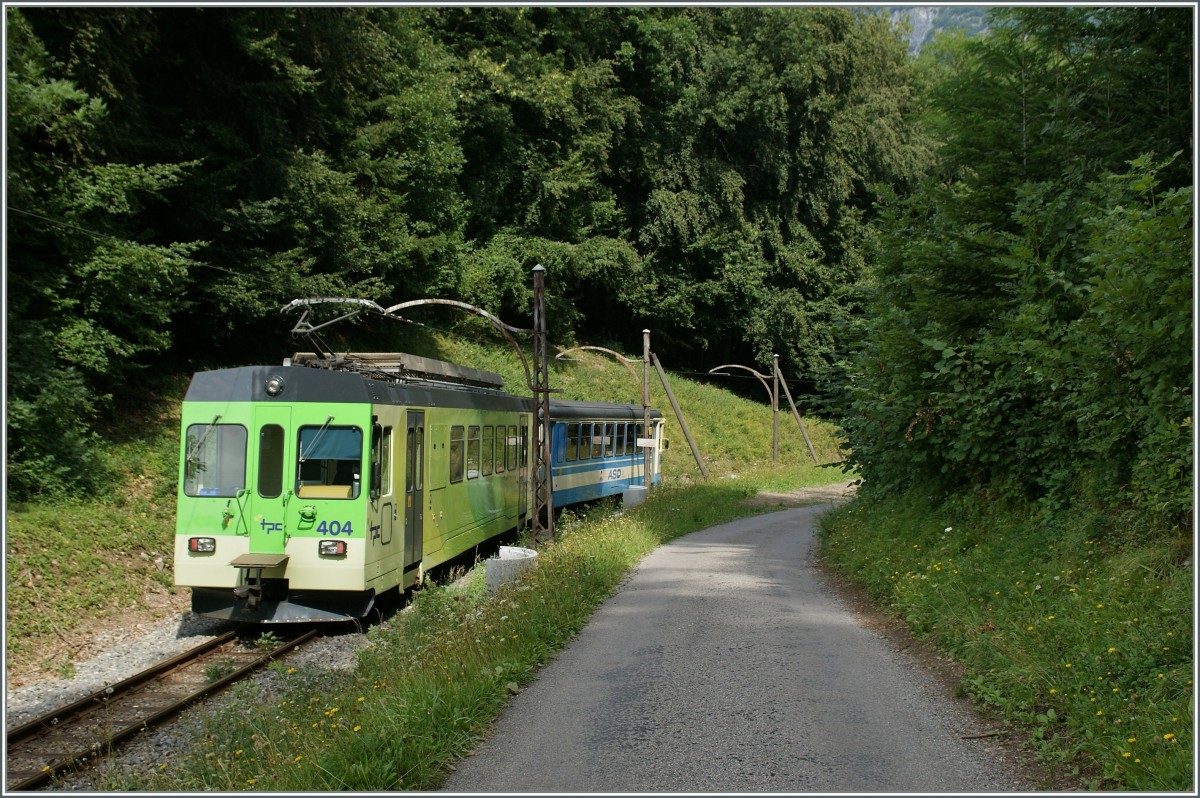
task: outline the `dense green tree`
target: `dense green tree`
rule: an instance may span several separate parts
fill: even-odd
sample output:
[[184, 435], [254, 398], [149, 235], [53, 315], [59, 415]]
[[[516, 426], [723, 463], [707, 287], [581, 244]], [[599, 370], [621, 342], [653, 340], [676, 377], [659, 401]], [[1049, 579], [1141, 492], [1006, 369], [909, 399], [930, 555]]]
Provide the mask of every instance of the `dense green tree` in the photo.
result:
[[75, 430], [85, 439], [95, 402], [127, 381], [130, 370], [153, 363], [227, 362], [232, 350], [249, 359], [278, 356], [287, 334], [277, 310], [292, 297], [313, 295], [388, 296], [442, 294], [456, 287], [464, 208], [454, 180], [462, 158], [457, 139], [454, 86], [444, 53], [426, 36], [418, 14], [404, 9], [136, 9], [9, 9], [8, 91], [9, 157], [9, 365], [18, 378], [10, 381], [10, 476], [17, 493], [59, 483], [65, 473], [84, 483], [93, 471], [72, 465], [90, 446], [52, 442], [56, 429]]
[[[878, 228], [871, 285], [846, 388], [845, 424], [867, 483], [881, 490], [919, 486], [932, 491], [1000, 483], [1025, 495], [1063, 501], [1082, 492], [1114, 502], [1128, 497], [1159, 519], [1179, 521], [1190, 504], [1190, 348], [1191, 172], [1189, 127], [1179, 124], [1180, 105], [1189, 102], [1169, 77], [1191, 69], [1186, 16], [1114, 9], [1022, 9], [994, 14], [991, 36], [941, 45], [928, 118], [943, 142], [936, 171], [911, 196], [894, 200]], [[1130, 56], [1119, 64], [1111, 62], [1115, 52]]]
[[83, 473], [51, 452], [50, 432], [74, 429], [83, 442], [98, 400], [128, 385], [132, 373], [277, 358], [291, 344], [278, 308], [303, 295], [367, 297], [387, 303], [432, 295], [465, 299], [519, 324], [528, 318], [531, 266], [548, 267], [552, 334], [558, 342], [588, 339], [636, 350], [645, 326], [677, 367], [710, 367], [716, 358], [766, 362], [778, 351], [791, 374], [810, 375], [826, 362], [864, 266], [864, 230], [880, 185], [906, 186], [922, 168], [924, 149], [908, 121], [911, 73], [901, 40], [882, 18], [833, 9], [260, 7], [26, 7], [9, 12], [9, 344], [11, 473]]
[[89, 488], [103, 481], [102, 462], [97, 458], [90, 426], [113, 385], [127, 378], [147, 354], [164, 351], [171, 344], [170, 321], [199, 243], [164, 241], [146, 220], [147, 210], [166, 204], [169, 192], [183, 181], [195, 164], [127, 162], [105, 156], [108, 104], [66, 76], [71, 69], [51, 55], [20, 9], [6, 9], [8, 30], [6, 86], [8, 112], [6, 265], [8, 328], [6, 351], [8, 382], [7, 407], [8, 491], [19, 500], [39, 492], [66, 493], [77, 483]]
[[431, 18], [463, 63], [464, 192], [473, 204], [468, 234], [475, 248], [464, 269], [472, 296], [517, 310], [527, 305], [527, 269], [535, 260], [547, 265], [557, 299], [551, 317], [571, 330], [635, 347], [645, 326], [681, 365], [732, 357], [765, 362], [778, 350], [788, 370], [812, 373], [828, 359], [834, 325], [846, 312], [843, 290], [861, 274], [863, 222], [878, 183], [904, 183], [917, 177], [925, 154], [904, 117], [909, 102], [908, 65], [901, 40], [883, 19], [836, 9], [559, 9], [445, 9]]

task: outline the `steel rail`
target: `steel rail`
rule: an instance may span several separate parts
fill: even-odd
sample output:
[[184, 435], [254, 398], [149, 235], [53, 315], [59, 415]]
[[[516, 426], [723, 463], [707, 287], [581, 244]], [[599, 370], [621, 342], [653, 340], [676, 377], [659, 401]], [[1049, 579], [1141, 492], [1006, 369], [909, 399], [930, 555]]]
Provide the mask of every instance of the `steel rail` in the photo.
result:
[[5, 737], [8, 746], [31, 737], [64, 721], [87, 713], [103, 705], [135, 687], [145, 683], [178, 666], [228, 642], [236, 637], [236, 632], [231, 631], [184, 652], [177, 656], [159, 663], [141, 672], [95, 692], [70, 704], [60, 707], [8, 732]]
[[[262, 656], [167, 707], [143, 718], [110, 735], [98, 745], [101, 750], [110, 750], [116, 745], [145, 730], [161, 724], [211, 694], [247, 676], [296, 647], [316, 636], [317, 630], [310, 630], [294, 639], [283, 643]], [[85, 749], [78, 750], [44, 766], [41, 772], [14, 785], [6, 790], [19, 792], [35, 790], [52, 780], [57, 775], [78, 765], [95, 755], [97, 747], [91, 746]], [[166, 662], [172, 663], [168, 668], [165, 662], [148, 670], [157, 672], [141, 682], [146, 683], [187, 661], [195, 658], [217, 646], [206, 644]], [[221, 638], [222, 643], [227, 642], [236, 633], [230, 633]], [[22, 731], [32, 723], [13, 731]], [[107, 691], [101, 691], [100, 695], [107, 695]], [[123, 688], [123, 692], [128, 692], [129, 688]]]

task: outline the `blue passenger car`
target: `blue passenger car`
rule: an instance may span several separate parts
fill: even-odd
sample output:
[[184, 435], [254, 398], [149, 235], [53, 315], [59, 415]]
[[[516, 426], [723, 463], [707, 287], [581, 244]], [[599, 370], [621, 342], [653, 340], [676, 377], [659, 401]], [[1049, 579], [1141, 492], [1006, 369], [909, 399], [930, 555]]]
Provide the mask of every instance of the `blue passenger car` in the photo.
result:
[[[605, 403], [551, 402], [551, 414], [553, 425], [551, 439], [554, 507], [559, 507], [619, 494], [633, 486], [646, 486], [645, 474], [650, 473], [655, 485], [661, 481], [660, 454], [663, 448], [663, 418], [659, 411], [650, 411], [650, 427], [647, 433], [640, 410], [637, 406]], [[652, 446], [638, 446], [639, 441], [652, 441]]]

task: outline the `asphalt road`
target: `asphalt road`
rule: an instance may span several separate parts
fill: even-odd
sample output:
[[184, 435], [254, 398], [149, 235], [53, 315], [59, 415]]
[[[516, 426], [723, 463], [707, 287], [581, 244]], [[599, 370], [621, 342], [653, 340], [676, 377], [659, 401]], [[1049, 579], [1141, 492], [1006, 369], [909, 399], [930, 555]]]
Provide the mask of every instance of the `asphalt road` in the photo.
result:
[[845, 605], [822, 583], [810, 559], [814, 546], [814, 522], [823, 507], [807, 507], [761, 515], [691, 534], [651, 553], [622, 588], [599, 609], [582, 633], [515, 698], [477, 754], [462, 761], [442, 789], [451, 792], [994, 792], [1032, 789], [1012, 771], [991, 739], [961, 739], [985, 731], [979, 720], [942, 694], [934, 683], [881, 635], [860, 626]]

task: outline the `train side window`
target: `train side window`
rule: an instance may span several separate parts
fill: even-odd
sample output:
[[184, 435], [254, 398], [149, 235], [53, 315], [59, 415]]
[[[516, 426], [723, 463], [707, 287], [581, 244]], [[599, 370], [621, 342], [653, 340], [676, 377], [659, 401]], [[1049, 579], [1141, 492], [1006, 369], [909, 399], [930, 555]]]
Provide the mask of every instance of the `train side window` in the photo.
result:
[[507, 454], [507, 464], [510, 471], [515, 470], [518, 464], [517, 457], [517, 445], [518, 447], [517, 428], [514, 424], [508, 427]]
[[480, 477], [480, 426], [473, 425], [468, 428], [466, 466], [466, 475], [468, 479], [474, 479]]
[[222, 424], [196, 424], [189, 426], [186, 435], [184, 491], [187, 496], [220, 497], [233, 497], [245, 487], [247, 444], [247, 430], [240, 425]]
[[450, 473], [449, 478], [451, 483], [461, 482], [464, 477], [464, 436], [465, 428], [460, 425], [451, 426], [449, 456]]
[[[406, 493], [412, 493], [414, 485], [414, 472], [416, 469], [410, 467], [407, 471], [405, 481], [405, 487]], [[407, 432], [406, 447], [406, 451], [412, 453], [414, 444], [414, 429], [410, 426]]]
[[505, 426], [501, 425], [496, 427], [495, 454], [495, 471], [497, 474], [505, 472]]
[[520, 429], [520, 462], [525, 463], [529, 463], [529, 427], [523, 424]]
[[577, 453], [579, 437], [579, 429], [580, 425], [577, 423], [569, 423], [567, 426], [566, 445], [565, 460], [574, 462], [577, 458]]
[[481, 471], [482, 476], [490, 476], [493, 472], [493, 452], [494, 434], [493, 427], [489, 425], [483, 427], [482, 436]]
[[617, 424], [615, 430], [615, 438], [614, 451], [616, 455], [623, 455], [625, 452], [626, 424]]
[[270, 424], [259, 429], [258, 495], [264, 498], [277, 498], [283, 490], [284, 441], [285, 439], [283, 426]]
[[593, 426], [591, 441], [593, 458], [599, 458], [603, 456], [603, 437], [604, 425], [601, 423], [595, 423]]
[[591, 435], [591, 423], [579, 423], [578, 456], [578, 460], [585, 460], [590, 459], [591, 453], [591, 447], [590, 443]]
[[615, 427], [614, 423], [605, 423], [604, 453], [606, 457], [611, 457], [614, 455]]
[[384, 495], [392, 494], [392, 480], [391, 469], [393, 428], [389, 426], [384, 428], [383, 433], [381, 451], [381, 490]]
[[392, 493], [391, 478], [391, 448], [392, 428], [374, 424], [372, 432], [371, 465], [371, 497], [375, 498]]
[[319, 426], [302, 426], [299, 431], [297, 497], [304, 498], [348, 499], [358, 498], [361, 488], [361, 476], [363, 437], [362, 429], [355, 427], [332, 427], [327, 424]]

